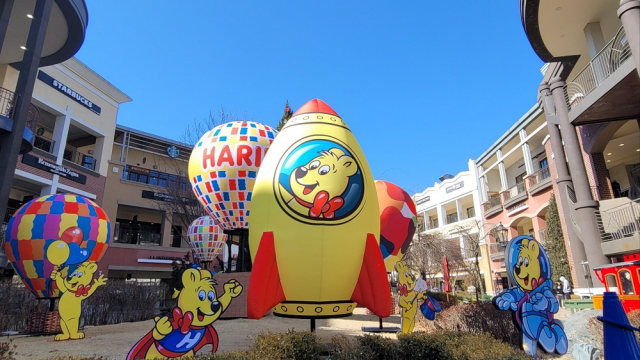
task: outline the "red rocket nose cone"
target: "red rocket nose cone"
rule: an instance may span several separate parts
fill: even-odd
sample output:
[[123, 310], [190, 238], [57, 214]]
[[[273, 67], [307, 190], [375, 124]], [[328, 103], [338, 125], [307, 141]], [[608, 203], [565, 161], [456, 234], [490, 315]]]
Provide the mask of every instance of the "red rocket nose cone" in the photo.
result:
[[309, 101], [297, 110], [292, 116], [295, 116], [300, 114], [311, 113], [323, 113], [340, 117], [332, 108], [320, 99], [314, 99]]

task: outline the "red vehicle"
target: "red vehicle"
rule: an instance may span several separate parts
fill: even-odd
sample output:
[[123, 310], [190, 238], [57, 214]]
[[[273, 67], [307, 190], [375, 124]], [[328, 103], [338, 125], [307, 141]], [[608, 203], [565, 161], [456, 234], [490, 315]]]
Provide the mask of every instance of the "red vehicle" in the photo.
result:
[[[624, 255], [624, 262], [615, 263], [602, 266], [593, 269], [601, 282], [605, 284], [606, 290], [612, 292], [616, 292], [626, 313], [628, 313], [633, 310], [640, 310], [640, 254]], [[593, 297], [595, 309], [602, 309], [602, 295], [597, 295]]]

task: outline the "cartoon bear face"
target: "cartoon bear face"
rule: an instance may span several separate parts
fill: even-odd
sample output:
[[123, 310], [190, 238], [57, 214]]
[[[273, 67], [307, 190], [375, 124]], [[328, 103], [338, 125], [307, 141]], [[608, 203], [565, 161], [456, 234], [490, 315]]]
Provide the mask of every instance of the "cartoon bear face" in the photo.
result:
[[333, 148], [327, 151], [321, 151], [319, 156], [313, 159], [306, 165], [300, 166], [293, 171], [290, 176], [290, 186], [294, 195], [298, 198], [307, 202], [312, 203], [317, 195], [320, 191], [326, 191], [330, 199], [343, 194], [347, 188], [349, 182], [349, 178], [357, 173], [358, 169], [358, 165], [351, 156], [346, 155], [344, 151], [338, 148]]
[[513, 276], [520, 287], [525, 290], [532, 290], [542, 281], [541, 278], [542, 272], [539, 258], [540, 252], [540, 248], [537, 242], [529, 239], [523, 239], [519, 247], [518, 248], [519, 252], [517, 260], [513, 266]]
[[222, 306], [218, 300], [214, 286], [215, 282], [208, 270], [200, 269], [188, 269], [183, 273], [182, 280], [183, 287], [178, 296], [178, 307], [181, 308], [183, 313], [191, 312], [194, 317], [192, 324], [198, 326], [205, 326], [211, 324], [219, 317], [223, 310]]
[[412, 270], [405, 261], [400, 261], [395, 264], [395, 269], [398, 273], [398, 282], [403, 285], [406, 285], [408, 291], [412, 291], [415, 288], [417, 277]]
[[97, 270], [97, 265], [95, 262], [91, 262], [87, 261], [80, 264], [72, 273], [67, 275], [63, 280], [65, 285], [68, 289], [75, 290], [79, 285], [86, 286], [92, 282], [94, 274]]

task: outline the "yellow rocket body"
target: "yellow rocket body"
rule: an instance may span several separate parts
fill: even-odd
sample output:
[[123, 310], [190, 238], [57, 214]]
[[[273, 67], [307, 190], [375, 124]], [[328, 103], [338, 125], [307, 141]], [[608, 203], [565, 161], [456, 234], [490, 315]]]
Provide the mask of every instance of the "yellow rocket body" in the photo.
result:
[[[362, 150], [345, 122], [330, 108], [319, 100], [312, 100], [295, 113], [273, 142], [257, 176], [251, 201], [249, 244], [254, 265], [251, 278], [248, 305], [249, 316], [259, 318], [267, 308], [275, 305], [274, 310], [277, 315], [309, 318], [343, 316], [351, 314], [356, 302], [362, 303], [361, 297], [372, 295], [363, 293], [354, 300], [354, 292], [362, 275], [368, 241], [375, 246], [378, 254], [372, 253], [370, 263], [377, 264], [377, 254], [384, 274], [382, 279], [379, 271], [365, 270], [365, 276], [373, 277], [377, 286], [388, 287], [383, 260], [378, 248], [380, 227], [377, 197], [373, 178]], [[364, 286], [366, 292], [371, 291], [371, 284]]]

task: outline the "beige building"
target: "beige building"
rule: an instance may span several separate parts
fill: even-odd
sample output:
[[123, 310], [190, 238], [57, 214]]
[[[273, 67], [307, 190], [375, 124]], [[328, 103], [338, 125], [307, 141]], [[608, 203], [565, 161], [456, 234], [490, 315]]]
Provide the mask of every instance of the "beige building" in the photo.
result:
[[[120, 105], [132, 99], [77, 59], [72, 58], [62, 63], [40, 68], [36, 80], [29, 113], [29, 125], [34, 133], [33, 149], [29, 152], [19, 156], [5, 218], [5, 223], [21, 205], [33, 198], [49, 194], [64, 193], [72, 193], [86, 197], [101, 205], [103, 200], [103, 192], [116, 126], [116, 118]], [[9, 114], [12, 102], [6, 100], [12, 97], [20, 72], [10, 65], [1, 65], [0, 70], [0, 112]]]
[[105, 185], [103, 207], [112, 222], [112, 237], [109, 250], [100, 264], [101, 270], [112, 278], [120, 278], [157, 279], [170, 277], [172, 260], [180, 260], [190, 250], [186, 238], [189, 224], [193, 218], [204, 215], [204, 211], [193, 195], [187, 175], [187, 167], [191, 148], [175, 141], [118, 125], [113, 136], [111, 157], [107, 165], [107, 177]]

